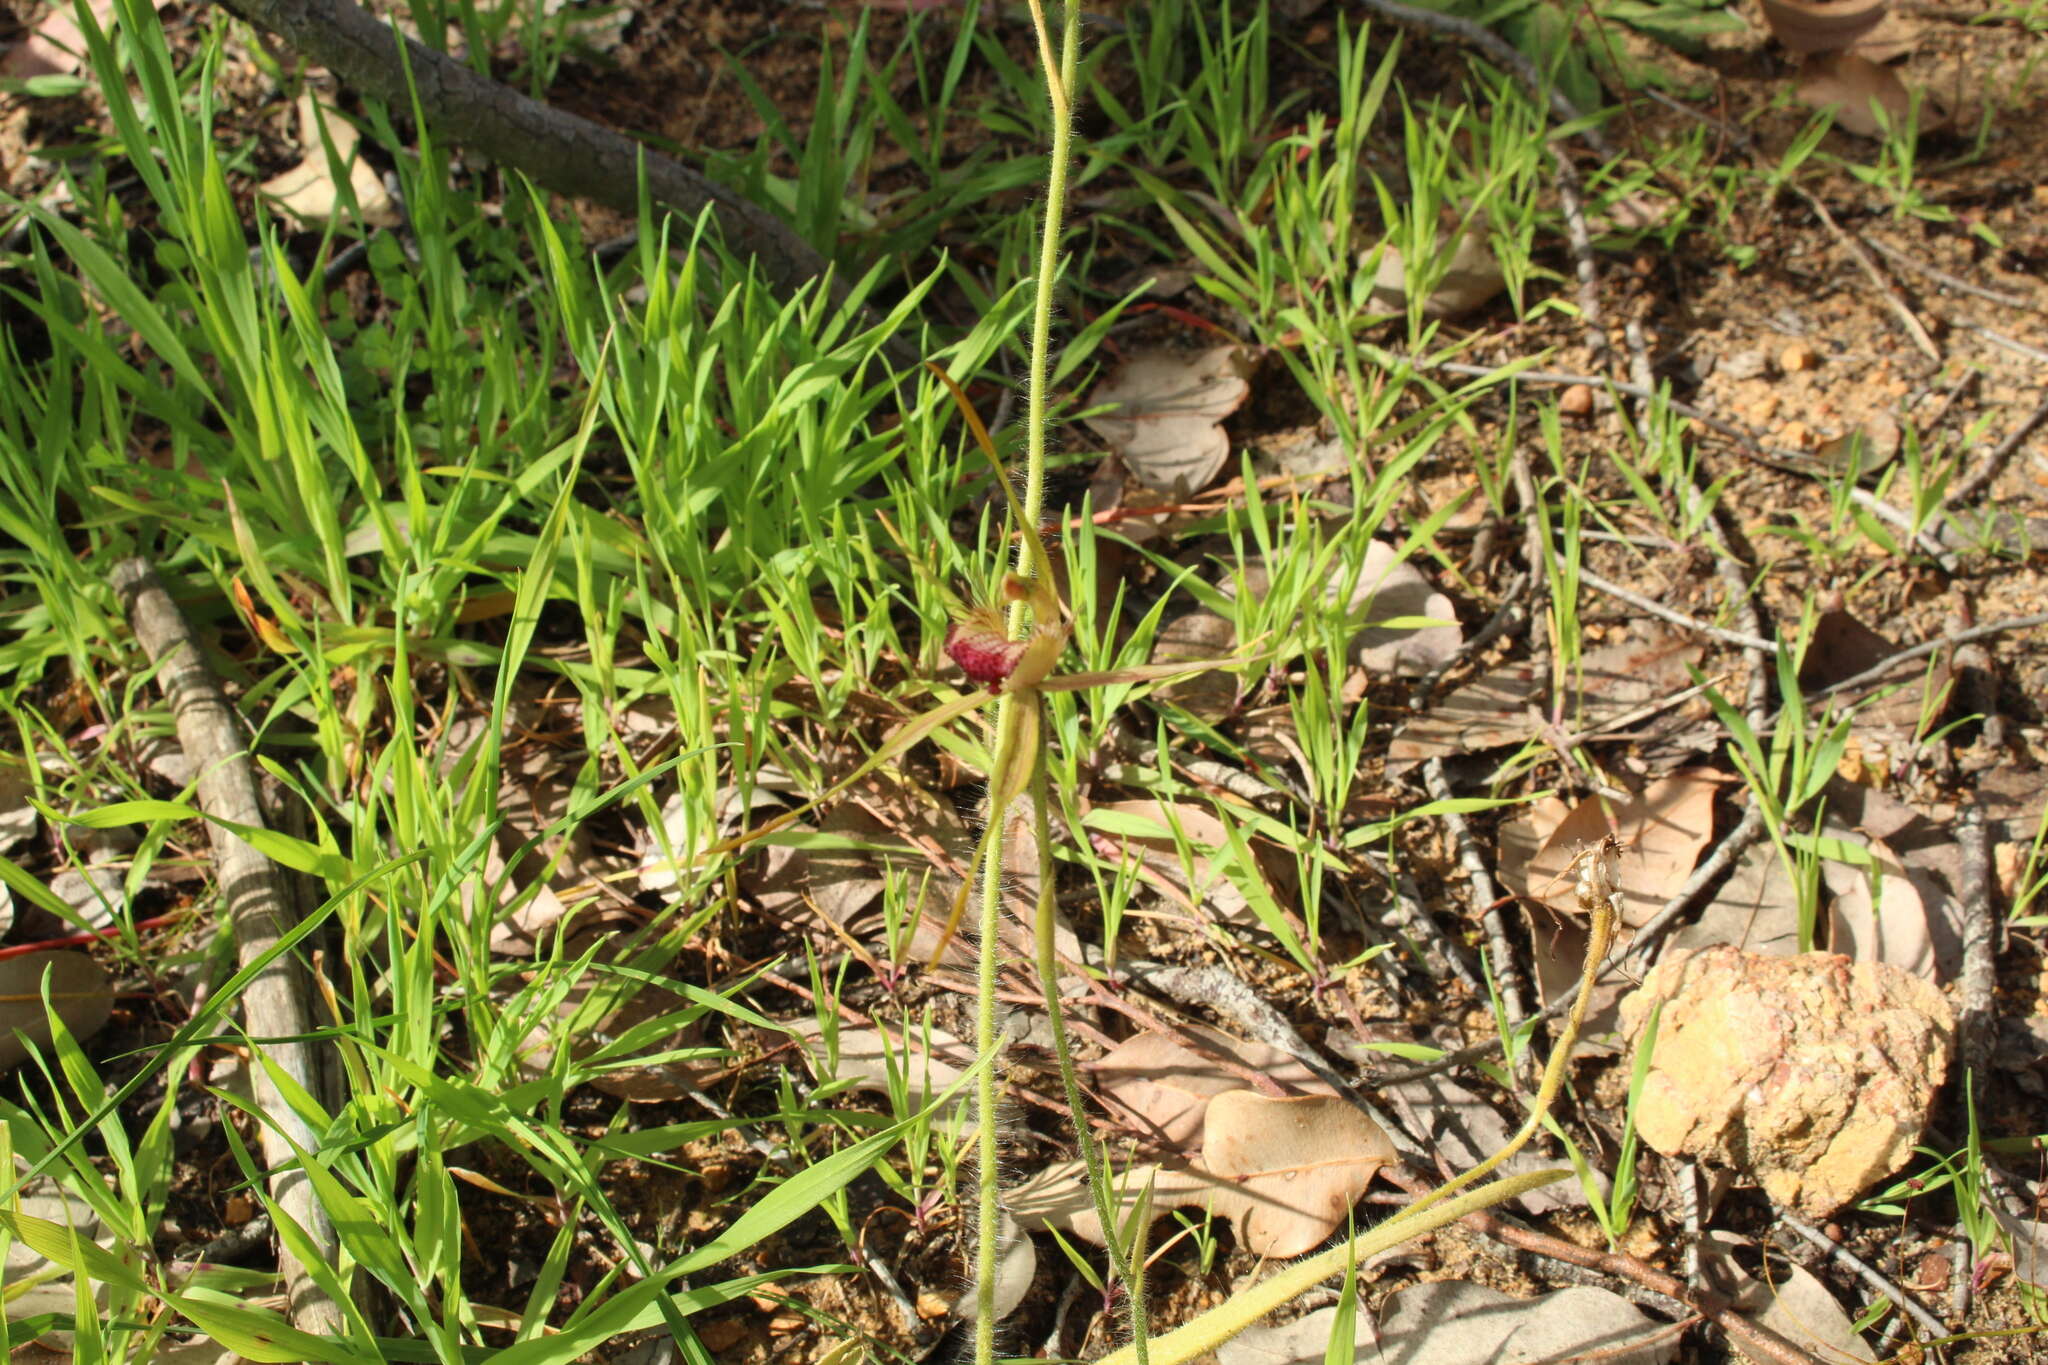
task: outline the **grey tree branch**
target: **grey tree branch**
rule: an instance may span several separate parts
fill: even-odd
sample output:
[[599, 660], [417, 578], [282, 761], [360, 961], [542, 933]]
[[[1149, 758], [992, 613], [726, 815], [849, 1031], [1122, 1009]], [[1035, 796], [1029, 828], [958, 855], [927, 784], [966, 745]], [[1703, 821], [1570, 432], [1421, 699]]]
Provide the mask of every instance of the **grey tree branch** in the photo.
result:
[[670, 158], [590, 120], [533, 100], [410, 38], [402, 45], [392, 28], [351, 0], [220, 0], [229, 11], [325, 67], [357, 91], [403, 110], [411, 106], [415, 91], [423, 120], [437, 133], [498, 164], [517, 169], [548, 189], [631, 213], [637, 206], [639, 169], [643, 161], [652, 200], [689, 216], [712, 207], [736, 256], [753, 257], [766, 280], [783, 295], [825, 274], [826, 261], [771, 212]]
[[[118, 562], [109, 578], [140, 645], [158, 669], [157, 681], [171, 705], [180, 743], [197, 773], [198, 802], [207, 814], [246, 826], [264, 825], [259, 793], [238, 717], [203, 662], [182, 614], [147, 562], [138, 558]], [[317, 1152], [319, 1138], [289, 1104], [264, 1066], [250, 1065], [254, 1101], [263, 1118], [259, 1147], [270, 1172], [268, 1188], [279, 1209], [305, 1232], [327, 1266], [337, 1262], [338, 1238], [294, 1150]], [[217, 877], [241, 966], [263, 957], [292, 926], [291, 888], [279, 869], [238, 834], [209, 821]], [[288, 953], [277, 957], [249, 983], [240, 1001], [247, 1034], [270, 1041], [260, 1044], [272, 1065], [313, 1096], [323, 1094], [321, 1056], [304, 1038], [313, 1028], [303, 971]], [[279, 1251], [292, 1323], [301, 1330], [325, 1338], [343, 1334], [342, 1311], [287, 1248]]]

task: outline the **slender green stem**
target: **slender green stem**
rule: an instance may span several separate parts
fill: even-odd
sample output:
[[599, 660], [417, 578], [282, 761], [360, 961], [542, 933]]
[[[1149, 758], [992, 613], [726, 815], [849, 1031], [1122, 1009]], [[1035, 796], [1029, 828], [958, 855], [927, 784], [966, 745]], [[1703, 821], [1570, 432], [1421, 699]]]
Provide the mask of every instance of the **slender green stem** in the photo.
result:
[[1046, 1006], [1053, 1046], [1076, 1137], [1113, 1268], [1127, 1290], [1131, 1348], [1137, 1365], [1149, 1365], [1149, 1318], [1145, 1295], [1145, 1268], [1143, 1256], [1133, 1256], [1122, 1240], [1111, 1173], [1094, 1138], [1073, 1061], [1059, 991], [1060, 976], [1055, 937], [1057, 897], [1046, 764], [1040, 758], [1032, 775], [1031, 796], [1038, 849], [1039, 888], [1034, 923], [1034, 941], [1038, 972]]
[[[1078, 8], [1070, 2], [1063, 17], [1062, 47], [1058, 70], [1053, 69], [1048, 30], [1038, 0], [1032, 2], [1052, 109], [1052, 141], [1029, 359], [1025, 485], [1016, 566], [1019, 577], [1034, 578], [1041, 555], [1035, 541], [1043, 515], [1052, 313], [1071, 141], [1070, 91], [1078, 48]], [[977, 1365], [991, 1365], [995, 1357], [995, 1277], [1000, 1255], [999, 1169], [996, 1132], [997, 1068], [991, 1067], [978, 1081], [979, 1150], [974, 1359]], [[996, 798], [991, 803], [980, 886], [981, 900], [976, 1042], [983, 1056], [996, 1046], [996, 994], [1000, 952], [1005, 810]], [[997, 794], [1018, 790], [1010, 778], [1017, 761], [1041, 767], [1041, 754], [1020, 752], [1019, 738], [1038, 729], [1025, 726], [1027, 708], [1038, 706], [1038, 698], [1005, 693], [998, 704], [996, 760], [990, 791]], [[1009, 619], [1010, 636], [1020, 639], [1030, 623], [1027, 602], [1014, 602]], [[1043, 786], [1032, 792], [1040, 828], [1045, 824]]]

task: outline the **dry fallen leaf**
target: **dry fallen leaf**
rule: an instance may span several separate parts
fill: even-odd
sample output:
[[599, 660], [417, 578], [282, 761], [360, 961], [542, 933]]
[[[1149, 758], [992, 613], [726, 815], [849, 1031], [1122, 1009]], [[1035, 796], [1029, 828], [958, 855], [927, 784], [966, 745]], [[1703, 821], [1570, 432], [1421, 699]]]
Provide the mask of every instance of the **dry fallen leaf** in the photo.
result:
[[1226, 1182], [1213, 1193], [1212, 1212], [1230, 1218], [1243, 1245], [1256, 1254], [1279, 1259], [1307, 1254], [1342, 1225], [1379, 1170], [1397, 1159], [1392, 1142], [1374, 1122], [1350, 1102], [1330, 1094], [1275, 1098], [1240, 1089], [1223, 1092], [1210, 1101], [1204, 1120], [1203, 1167]]
[[[1625, 946], [1629, 935], [1678, 891], [1711, 838], [1714, 800], [1723, 782], [1719, 774], [1695, 768], [1660, 779], [1626, 802], [1608, 802], [1596, 796], [1569, 807], [1555, 796], [1537, 803], [1500, 825], [1500, 877], [1529, 906], [1548, 907], [1529, 911], [1537, 981], [1546, 1002], [1577, 989], [1587, 943], [1575, 893], [1576, 879], [1567, 873], [1580, 849], [1613, 832], [1623, 843], [1613, 863], [1622, 900], [1622, 931], [1617, 946]], [[1624, 985], [1615, 981], [1597, 988], [1586, 1028], [1588, 1047], [1599, 1047], [1599, 1036], [1612, 1026], [1612, 1007]]]
[[111, 1015], [112, 991], [106, 973], [92, 957], [80, 952], [46, 951], [0, 960], [0, 1073], [12, 1069], [28, 1057], [28, 1042], [46, 1051], [53, 1037], [43, 998], [46, 973], [50, 1004], [73, 1036], [82, 1041], [97, 1032]]
[[[1449, 230], [1439, 234], [1436, 245], [1439, 257], [1448, 249], [1451, 258], [1423, 306], [1423, 315], [1436, 319], [1454, 319], [1478, 310], [1505, 288], [1505, 277], [1491, 245], [1485, 223], [1475, 220], [1458, 232], [1453, 247]], [[1373, 307], [1387, 312], [1401, 313], [1407, 310], [1409, 281], [1406, 261], [1396, 248], [1388, 243], [1381, 251], [1372, 294]]]
[[[52, 75], [75, 75], [84, 70], [87, 45], [69, 0], [56, 0], [38, 25], [0, 59], [0, 78], [23, 80]], [[110, 28], [114, 7], [113, 0], [89, 0], [88, 7], [98, 27], [104, 32]], [[170, 0], [153, 0], [154, 8], [161, 10]]]
[[[927, 1032], [922, 1026], [903, 1028], [842, 1027], [836, 1032], [837, 1066], [827, 1071], [828, 1051], [814, 1018], [802, 1018], [788, 1025], [801, 1045], [814, 1075], [820, 1080], [838, 1079], [850, 1082], [853, 1090], [887, 1094], [892, 1066], [911, 1108], [920, 1108], [960, 1079], [974, 1051], [947, 1030], [934, 1026]], [[972, 1099], [963, 1093], [956, 1108], [962, 1118], [971, 1117]]]
[[[1377, 1329], [1379, 1365], [1532, 1365], [1536, 1362], [1598, 1361], [1603, 1365], [1661, 1365], [1678, 1355], [1678, 1337], [1613, 1292], [1590, 1286], [1571, 1287], [1524, 1300], [1470, 1281], [1446, 1280], [1413, 1285], [1396, 1293], [1381, 1314]], [[1244, 1357], [1241, 1365], [1252, 1365], [1258, 1357]]]
[[1206, 1057], [1163, 1033], [1146, 1032], [1124, 1041], [1086, 1068], [1097, 1091], [1121, 1108], [1148, 1138], [1192, 1156], [1209, 1101], [1226, 1090], [1245, 1088], [1247, 1074], [1265, 1076], [1282, 1089], [1306, 1093], [1328, 1093], [1328, 1087], [1297, 1059], [1265, 1044], [1234, 1038], [1212, 1029], [1192, 1025], [1188, 1031], [1214, 1055]]
[[[1382, 1087], [1380, 1094], [1394, 1105], [1409, 1131], [1420, 1135], [1424, 1148], [1460, 1170], [1474, 1166], [1507, 1143], [1513, 1128], [1500, 1111], [1478, 1094], [1441, 1073]], [[1542, 1214], [1561, 1208], [1586, 1206], [1586, 1195], [1578, 1180], [1559, 1180], [1525, 1193], [1513, 1203], [1530, 1214]], [[1500, 1169], [1504, 1177], [1556, 1166], [1555, 1158], [1527, 1148]], [[1608, 1178], [1595, 1170], [1603, 1189]]]
[[1761, 0], [1764, 16], [1773, 36], [1790, 51], [1801, 55], [1842, 51], [1851, 47], [1877, 27], [1889, 10], [1890, 0]]
[[1224, 346], [1196, 353], [1156, 350], [1133, 354], [1091, 393], [1090, 406], [1111, 405], [1115, 411], [1087, 418], [1088, 424], [1119, 454], [1137, 480], [1151, 491], [1184, 497], [1208, 485], [1222, 469], [1231, 445], [1220, 423], [1242, 405], [1249, 392], [1244, 356], [1238, 347]]
[[1765, 1280], [1750, 1275], [1735, 1259], [1734, 1252], [1751, 1245], [1746, 1238], [1712, 1229], [1701, 1236], [1701, 1271], [1710, 1286], [1733, 1301], [1733, 1305], [1813, 1358], [1832, 1362], [1873, 1361], [1877, 1357], [1856, 1331], [1848, 1314], [1824, 1285], [1810, 1273], [1793, 1263], [1775, 1259], [1769, 1261]]
[[[353, 125], [330, 107], [322, 107], [309, 91], [299, 101], [299, 142], [305, 153], [299, 164], [262, 183], [261, 191], [308, 228], [319, 228], [335, 218], [346, 206], [332, 176], [336, 164], [347, 168], [348, 182], [365, 228], [397, 226], [401, 218], [396, 205], [376, 170], [358, 154], [360, 135]], [[332, 162], [320, 131], [323, 122], [334, 151]]]
[[[1395, 1158], [1390, 1139], [1349, 1102], [1324, 1094], [1275, 1099], [1237, 1088], [1214, 1096], [1203, 1115], [1203, 1167], [1141, 1165], [1119, 1172], [1119, 1217], [1128, 1212], [1149, 1185], [1152, 1208], [1160, 1214], [1173, 1207], [1202, 1208], [1233, 1223], [1241, 1244], [1258, 1255], [1283, 1258], [1305, 1254], [1342, 1227], [1376, 1172]], [[1058, 1228], [1099, 1245], [1104, 1239], [1081, 1162], [1071, 1161], [1048, 1165], [1005, 1192], [1005, 1204], [1026, 1226]]]
[[[1226, 875], [1225, 860], [1216, 855], [1230, 846], [1223, 820], [1205, 805], [1139, 800], [1097, 803], [1084, 819], [1098, 849], [1112, 854], [1121, 849], [1140, 857], [1153, 882], [1182, 900], [1187, 909], [1203, 909], [1219, 923], [1251, 926], [1259, 923], [1243, 890]], [[1191, 866], [1183, 866], [1174, 830], [1188, 843]], [[1259, 864], [1255, 874], [1268, 878], [1270, 870]]]
[[[1222, 658], [1233, 652], [1238, 644], [1235, 626], [1229, 619], [1205, 609], [1195, 609], [1161, 626], [1148, 662], [1158, 664]], [[1154, 695], [1212, 723], [1229, 715], [1238, 701], [1238, 681], [1228, 670], [1212, 669], [1160, 686]]]
[[1680, 926], [1669, 935], [1664, 951], [1669, 954], [1723, 943], [1757, 953], [1789, 956], [1799, 952], [1797, 895], [1779, 852], [1767, 841], [1758, 839], [1745, 848], [1728, 875], [1695, 922]]
[[1850, 52], [1831, 52], [1810, 57], [1799, 72], [1796, 91], [1799, 100], [1812, 109], [1834, 109], [1836, 127], [1863, 137], [1882, 137], [1887, 124], [1898, 127], [1912, 112], [1912, 96], [1895, 70]]
[[1521, 743], [1537, 732], [1537, 722], [1530, 710], [1543, 702], [1537, 669], [1529, 663], [1505, 664], [1456, 689], [1411, 717], [1393, 735], [1386, 764], [1387, 775], [1394, 776], [1429, 758], [1445, 757]]
[[[655, 948], [631, 949], [630, 936], [607, 927], [596, 919], [566, 942], [562, 955], [573, 962], [601, 943], [591, 965], [571, 984], [554, 1012], [556, 1021], [534, 1027], [524, 1041], [519, 1061], [522, 1073], [530, 1077], [545, 1074], [553, 1062], [552, 1038], [568, 1036], [572, 1056], [582, 1062], [631, 1038], [633, 1045], [625, 1055], [606, 1055], [605, 1068], [588, 1082], [595, 1088], [633, 1103], [665, 1102], [690, 1094], [701, 1078], [725, 1063], [725, 1052], [700, 1045], [701, 1020], [694, 1015], [675, 1023], [671, 1017], [703, 1009], [679, 994], [635, 978], [642, 976], [660, 977], [674, 955]], [[673, 1023], [665, 1032], [648, 1034], [666, 1020]], [[643, 1065], [632, 1058], [660, 1058]]]

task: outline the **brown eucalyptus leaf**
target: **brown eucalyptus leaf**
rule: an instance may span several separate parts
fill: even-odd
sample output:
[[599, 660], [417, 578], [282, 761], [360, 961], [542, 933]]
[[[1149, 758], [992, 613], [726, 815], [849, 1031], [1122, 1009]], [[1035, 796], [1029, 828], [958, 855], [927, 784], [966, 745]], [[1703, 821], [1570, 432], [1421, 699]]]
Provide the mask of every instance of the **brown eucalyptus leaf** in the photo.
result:
[[1618, 888], [1622, 891], [1624, 924], [1638, 925], [1680, 889], [1712, 835], [1713, 801], [1724, 780], [1711, 770], [1693, 768], [1658, 780], [1624, 803], [1594, 796], [1570, 806], [1553, 796], [1535, 804], [1501, 825], [1500, 877], [1516, 894], [1549, 906], [1562, 919], [1578, 915], [1574, 878], [1569, 871], [1579, 850], [1613, 833], [1623, 842], [1614, 862]]
[[1530, 1298], [1516, 1298], [1493, 1288], [1468, 1281], [1445, 1280], [1414, 1285], [1397, 1292], [1381, 1313], [1378, 1329], [1378, 1360], [1384, 1365], [1534, 1365], [1538, 1362], [1597, 1360], [1603, 1365], [1663, 1365], [1678, 1354], [1678, 1338], [1661, 1323], [1642, 1313], [1616, 1293], [1592, 1286], [1575, 1286]]
[[[1381, 1088], [1381, 1096], [1392, 1103], [1408, 1130], [1419, 1135], [1428, 1151], [1459, 1171], [1475, 1165], [1506, 1145], [1513, 1131], [1507, 1119], [1482, 1096], [1440, 1073]], [[1569, 1207], [1584, 1207], [1587, 1201], [1579, 1180], [1560, 1180], [1527, 1192], [1512, 1202], [1531, 1215]], [[1503, 1166], [1498, 1174], [1507, 1177], [1556, 1166], [1556, 1159], [1526, 1148]], [[1598, 1179], [1604, 1189], [1608, 1178], [1599, 1172]]]
[[[1007, 1209], [1025, 1228], [1057, 1228], [1100, 1246], [1106, 1241], [1093, 1199], [1084, 1162], [1075, 1159], [1047, 1164], [1004, 1190], [1003, 1200]], [[1118, 1218], [1132, 1211], [1150, 1184], [1152, 1208], [1158, 1212], [1190, 1204], [1201, 1205], [1218, 1186], [1217, 1180], [1190, 1169], [1141, 1164], [1115, 1172]]]
[[1664, 951], [1669, 955], [1718, 944], [1730, 945], [1750, 952], [1789, 956], [1799, 953], [1797, 896], [1778, 850], [1766, 840], [1756, 840], [1742, 851], [1730, 872], [1695, 922], [1680, 926], [1671, 933]]
[[[1962, 880], [1961, 856], [1951, 818], [1932, 818], [1882, 792], [1837, 778], [1829, 781], [1824, 794], [1826, 815], [1834, 822], [1836, 832], [1853, 828], [1857, 837], [1880, 841], [1893, 866], [1903, 870], [1903, 879], [1919, 897], [1924, 913], [1907, 938], [1896, 941], [1899, 948], [1911, 946], [1911, 960], [1926, 963], [1918, 941], [1923, 935], [1932, 954], [1928, 980], [1954, 980], [1961, 970], [1964, 911], [1957, 894]], [[1857, 934], [1857, 942], [1870, 942], [1868, 934]], [[1896, 961], [1889, 955], [1874, 960]]]
[[1935, 950], [1933, 917], [1939, 912], [1940, 889], [1915, 876], [1883, 840], [1858, 833], [1830, 810], [1824, 817], [1823, 834], [1863, 848], [1874, 865], [1868, 868], [1832, 858], [1822, 861], [1822, 879], [1832, 897], [1827, 914], [1829, 949], [1860, 961], [1884, 962], [1938, 983], [1944, 978]]
[[50, 1003], [71, 1034], [81, 1041], [96, 1033], [111, 1015], [112, 990], [105, 972], [95, 960], [82, 952], [46, 951], [0, 960], [0, 1072], [11, 1070], [29, 1057], [24, 1037], [46, 1052], [53, 1036], [42, 997], [47, 974]]
[[[1222, 821], [1210, 808], [1189, 802], [1175, 803], [1143, 799], [1095, 804], [1086, 820], [1098, 849], [1124, 849], [1139, 857], [1150, 871], [1184, 897], [1189, 908], [1203, 908], [1220, 923], [1250, 926], [1258, 922], [1244, 893], [1228, 878], [1214, 854], [1230, 844]], [[1191, 866], [1184, 866], [1173, 831], [1177, 827], [1189, 846]]]
[[1203, 1169], [1230, 1182], [1219, 1188], [1210, 1206], [1214, 1213], [1229, 1217], [1246, 1248], [1263, 1257], [1289, 1258], [1309, 1252], [1343, 1225], [1379, 1170], [1398, 1159], [1391, 1141], [1378, 1125], [1347, 1100], [1328, 1094], [1277, 1098], [1238, 1088], [1212, 1097], [1204, 1118]]
[[1147, 489], [1174, 496], [1186, 496], [1207, 486], [1223, 468], [1231, 445], [1220, 423], [1241, 406], [1249, 392], [1246, 360], [1239, 347], [1223, 346], [1193, 353], [1160, 349], [1134, 353], [1090, 394], [1091, 406], [1110, 405], [1114, 411], [1085, 419]]
[[1647, 702], [1684, 690], [1693, 684], [1689, 666], [1698, 664], [1705, 651], [1696, 641], [1655, 625], [1632, 626], [1631, 639], [1599, 646], [1581, 655], [1575, 729], [1601, 729]]
[[1850, 52], [1831, 52], [1810, 57], [1800, 70], [1796, 92], [1798, 99], [1812, 109], [1834, 109], [1836, 127], [1863, 137], [1882, 137], [1887, 122], [1895, 127], [1911, 114], [1912, 97], [1895, 70]]
[[[1421, 310], [1427, 318], [1454, 319], [1478, 310], [1505, 289], [1505, 278], [1483, 222], [1473, 221], [1452, 237], [1450, 229], [1439, 233], [1436, 243], [1437, 254], [1451, 257], [1437, 280]], [[1407, 267], [1401, 252], [1390, 244], [1381, 251], [1372, 294], [1373, 307], [1389, 312], [1407, 311], [1409, 283]]]
[[[366, 227], [394, 227], [401, 221], [398, 209], [377, 171], [357, 153], [361, 134], [331, 106], [322, 107], [310, 92], [299, 100], [299, 141], [305, 155], [297, 165], [264, 182], [259, 189], [306, 227], [321, 227], [347, 210], [343, 196], [332, 178], [335, 164], [347, 169], [349, 186]], [[322, 122], [334, 154], [332, 162], [321, 132]]]
[[1391, 777], [1429, 758], [1453, 756], [1525, 742], [1538, 731], [1532, 709], [1543, 702], [1537, 668], [1527, 662], [1501, 665], [1442, 697], [1408, 719], [1393, 735], [1385, 768]]
[[[1455, 656], [1464, 641], [1452, 601], [1437, 589], [1411, 560], [1402, 558], [1396, 546], [1374, 539], [1348, 590], [1349, 605], [1359, 625], [1347, 644], [1347, 661], [1380, 676], [1411, 677], [1423, 675]], [[1403, 619], [1436, 623], [1427, 625], [1389, 625]], [[1333, 596], [1346, 596], [1345, 584], [1332, 583]]]
[[[1608, 803], [1595, 796], [1568, 808], [1558, 798], [1546, 798], [1500, 826], [1500, 873], [1503, 883], [1525, 901], [1530, 926], [1536, 980], [1545, 1002], [1567, 996], [1579, 987], [1588, 940], [1575, 894], [1576, 878], [1568, 872], [1576, 852], [1613, 832], [1624, 842], [1613, 862], [1622, 901], [1619, 947], [1681, 887], [1711, 838], [1714, 799], [1723, 779], [1709, 770], [1695, 768], [1660, 779], [1626, 802]], [[1595, 988], [1585, 1030], [1587, 1049], [1605, 1050], [1603, 1038], [1613, 1027], [1615, 1006], [1627, 983], [1612, 979]]]
[[[555, 1038], [568, 1037], [572, 1056], [583, 1060], [635, 1030], [690, 1008], [692, 1002], [679, 993], [607, 970], [612, 965], [657, 978], [673, 963], [673, 953], [654, 948], [633, 948], [629, 935], [594, 917], [565, 944], [564, 957], [574, 961], [603, 941], [591, 965], [570, 985], [555, 1012], [557, 1023], [534, 1027], [525, 1038], [519, 1062], [522, 1074], [532, 1078], [546, 1073], [552, 1063]], [[596, 1089], [634, 1103], [658, 1103], [689, 1095], [701, 1078], [725, 1063], [724, 1052], [701, 1045], [701, 1020], [694, 1020], [643, 1044], [635, 1055], [661, 1059], [639, 1066], [621, 1057], [588, 1082]]]
[[1227, 1090], [1246, 1087], [1248, 1074], [1268, 1077], [1280, 1088], [1302, 1093], [1328, 1093], [1328, 1087], [1297, 1059], [1265, 1044], [1237, 1039], [1207, 1027], [1191, 1026], [1187, 1029], [1214, 1055], [1205, 1056], [1166, 1034], [1146, 1031], [1119, 1044], [1088, 1067], [1095, 1089], [1122, 1109], [1149, 1139], [1192, 1155], [1210, 1100]]
[[[48, 75], [76, 75], [85, 69], [87, 45], [70, 3], [55, 3], [50, 5], [44, 18], [0, 59], [0, 78], [25, 80]], [[98, 27], [105, 32], [113, 26], [114, 0], [89, 0], [89, 9]], [[152, 0], [154, 8], [160, 9], [171, 0]]]
[[9, 852], [33, 835], [38, 827], [39, 815], [28, 799], [34, 788], [23, 766], [15, 762], [0, 760], [0, 855]]
[[[1708, 1231], [1701, 1236], [1701, 1272], [1711, 1287], [1731, 1299], [1735, 1307], [1817, 1359], [1833, 1362], [1875, 1361], [1876, 1355], [1855, 1330], [1850, 1316], [1820, 1280], [1796, 1264], [1772, 1259], [1767, 1280], [1753, 1277], [1736, 1262], [1733, 1252], [1750, 1244], [1747, 1239], [1723, 1231]], [[1764, 1359], [1750, 1355], [1762, 1365], [1769, 1365]]]
[[[1883, 675], [1871, 697], [1857, 708], [1851, 723], [1851, 734], [1865, 764], [1889, 769], [1913, 747], [1926, 721], [1940, 718], [1953, 685], [1953, 667], [1938, 655], [1933, 661], [1918, 659], [1904, 661]], [[1887, 662], [1897, 651], [1892, 641], [1845, 610], [1823, 611], [1815, 620], [1799, 672], [1801, 687], [1815, 691], [1849, 680]]]
[[1779, 42], [1793, 53], [1802, 55], [1842, 51], [1850, 48], [1876, 28], [1888, 12], [1891, 0], [1761, 0], [1766, 23]]
[[[1193, 610], [1163, 625], [1156, 638], [1148, 662], [1161, 664], [1223, 658], [1235, 650], [1238, 644], [1235, 626], [1229, 619], [1205, 609]], [[1159, 687], [1156, 695], [1212, 723], [1232, 713], [1238, 698], [1238, 680], [1228, 671], [1211, 669]]]

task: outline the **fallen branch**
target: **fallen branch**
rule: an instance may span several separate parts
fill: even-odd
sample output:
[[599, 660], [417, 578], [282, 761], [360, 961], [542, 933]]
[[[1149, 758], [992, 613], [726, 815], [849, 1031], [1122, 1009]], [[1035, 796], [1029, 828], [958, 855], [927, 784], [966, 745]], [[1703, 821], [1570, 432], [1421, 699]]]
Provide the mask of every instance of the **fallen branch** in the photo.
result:
[[639, 178], [643, 170], [652, 201], [692, 217], [713, 209], [728, 248], [743, 260], [751, 256], [769, 284], [785, 296], [825, 274], [827, 262], [792, 229], [767, 210], [672, 158], [592, 121], [531, 99], [454, 59], [407, 38], [402, 45], [393, 28], [351, 0], [219, 0], [230, 12], [286, 43], [363, 94], [402, 110], [416, 103], [422, 121], [436, 133], [559, 194], [601, 203], [627, 214], [637, 211]]
[[[240, 966], [262, 959], [293, 926], [290, 891], [281, 869], [220, 821], [259, 827], [265, 823], [240, 719], [205, 666], [183, 616], [146, 560], [130, 559], [116, 564], [110, 579], [139, 643], [157, 669], [156, 679], [171, 706], [181, 747], [198, 776], [197, 799], [208, 816], [217, 876]], [[270, 1170], [267, 1185], [276, 1207], [302, 1229], [326, 1268], [338, 1263], [338, 1237], [300, 1162], [299, 1152], [316, 1153], [319, 1137], [284, 1098], [269, 1068], [253, 1060], [249, 1068], [255, 1106], [262, 1116], [260, 1151]], [[300, 963], [288, 954], [279, 956], [250, 981], [241, 998], [244, 1028], [274, 1068], [311, 1096], [323, 1095], [320, 1054], [304, 1038], [314, 1030]], [[286, 1247], [277, 1252], [293, 1326], [316, 1336], [339, 1337], [345, 1329], [341, 1308]]]

